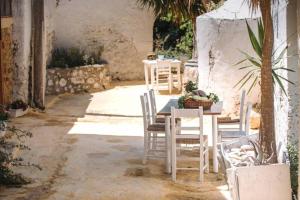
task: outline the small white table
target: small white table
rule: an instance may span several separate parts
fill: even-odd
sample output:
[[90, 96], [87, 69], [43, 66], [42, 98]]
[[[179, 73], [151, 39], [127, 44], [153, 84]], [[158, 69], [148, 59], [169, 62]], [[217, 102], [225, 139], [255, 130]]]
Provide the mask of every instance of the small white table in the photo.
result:
[[[151, 83], [152, 89], [154, 84], [155, 78], [154, 72], [157, 65], [157, 60], [143, 60], [144, 66], [145, 80], [148, 91], [149, 89], [149, 70], [151, 74], [150, 76], [151, 80]], [[174, 69], [176, 69], [178, 81], [178, 88], [180, 91], [181, 87], [181, 76], [180, 72], [181, 62], [180, 60], [171, 60], [170, 58], [171, 66]]]
[[[217, 141], [218, 137], [217, 124], [217, 116], [222, 114], [223, 102], [219, 102], [217, 103], [212, 105], [211, 109], [209, 110], [204, 110], [203, 113], [204, 115], [208, 115], [212, 117], [212, 132], [213, 152], [213, 172], [218, 173], [218, 167], [217, 148]], [[179, 108], [178, 107], [178, 99], [170, 99], [166, 105], [158, 112], [158, 115], [170, 116], [171, 114], [171, 107]]]

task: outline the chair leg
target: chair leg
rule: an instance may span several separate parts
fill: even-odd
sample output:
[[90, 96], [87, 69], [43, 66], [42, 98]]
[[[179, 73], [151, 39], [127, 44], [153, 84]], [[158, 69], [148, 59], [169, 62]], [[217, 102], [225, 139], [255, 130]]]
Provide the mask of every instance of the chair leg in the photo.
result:
[[149, 143], [148, 140], [149, 139], [148, 136], [148, 132], [145, 132], [144, 137], [144, 151], [143, 164], [146, 164], [147, 163], [148, 151], [149, 144], [147, 143]]
[[205, 156], [205, 165], [207, 166], [205, 172], [208, 173], [209, 173], [209, 155], [208, 142], [207, 142], [205, 146], [206, 151]]
[[200, 150], [199, 148], [200, 157], [199, 170], [200, 168], [199, 173], [199, 181], [202, 183], [204, 179], [204, 156], [203, 151], [204, 153], [203, 148], [203, 139], [204, 138], [200, 139]]
[[176, 161], [177, 163], [176, 158], [176, 138], [175, 138], [176, 136], [172, 134], [171, 135], [171, 145], [172, 161], [172, 180], [175, 181], [176, 181]]

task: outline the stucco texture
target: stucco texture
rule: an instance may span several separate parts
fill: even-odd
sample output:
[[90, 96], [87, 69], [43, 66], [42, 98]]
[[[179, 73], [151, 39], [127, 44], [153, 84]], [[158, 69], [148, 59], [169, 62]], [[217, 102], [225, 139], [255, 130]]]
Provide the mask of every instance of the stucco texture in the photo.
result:
[[[248, 22], [255, 32], [257, 25], [256, 18], [252, 19], [250, 13], [246, 12], [245, 6], [249, 9], [247, 5], [243, 5], [243, 1], [227, 1], [223, 6], [213, 12], [197, 17], [197, 42], [198, 54], [199, 76], [199, 88], [216, 93], [224, 102], [225, 113], [232, 113], [237, 110], [240, 99], [241, 90], [239, 90], [239, 87], [234, 87], [247, 72], [247, 70], [239, 70], [239, 68], [250, 64], [245, 62], [243, 65], [236, 66], [234, 65], [246, 57], [239, 51], [241, 50], [249, 54], [254, 56], [256, 55], [252, 48], [248, 35], [245, 18], [246, 17]], [[247, 97], [247, 101], [254, 103], [259, 102], [259, 88], [255, 87]], [[245, 89], [249, 88], [250, 84], [244, 87]]]
[[126, 80], [143, 79], [143, 66], [142, 61], [146, 56], [148, 52], [152, 51], [152, 40], [154, 17], [151, 11], [139, 8], [135, 0], [83, 0], [61, 0], [54, 12], [53, 19], [54, 30], [55, 34], [54, 47], [78, 47], [88, 52], [97, 51], [102, 45], [104, 48], [103, 57], [108, 63], [109, 68], [112, 75], [113, 79]]

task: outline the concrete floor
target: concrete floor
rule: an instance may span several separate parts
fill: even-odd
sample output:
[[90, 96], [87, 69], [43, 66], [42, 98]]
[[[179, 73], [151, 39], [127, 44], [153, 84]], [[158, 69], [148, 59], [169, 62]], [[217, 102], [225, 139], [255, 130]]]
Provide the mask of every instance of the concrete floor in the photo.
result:
[[[0, 199], [9, 200], [13, 199], [22, 200], [63, 200], [68, 199], [85, 200], [128, 199], [132, 200], [147, 199], [192, 200], [196, 199], [203, 200], [215, 200], [230, 199], [227, 187], [222, 179], [216, 174], [209, 174], [205, 176], [205, 184], [197, 183], [197, 173], [189, 172], [179, 173], [177, 182], [173, 183], [168, 175], [164, 173], [164, 161], [154, 160], [145, 165], [141, 164], [143, 149], [143, 126], [142, 122], [139, 95], [145, 91], [145, 86], [138, 83], [116, 83], [113, 88], [105, 91], [91, 94], [63, 95], [48, 98], [47, 109], [45, 113], [31, 112], [26, 116], [13, 120], [12, 123], [21, 128], [33, 132], [34, 137], [28, 141], [32, 150], [24, 155], [26, 159], [34, 163], [38, 163], [44, 169], [40, 171], [28, 168], [18, 170], [33, 180], [32, 184], [27, 185], [20, 188], [0, 188]], [[162, 107], [170, 97], [169, 95], [157, 95], [158, 107]], [[205, 124], [211, 124], [207, 118]]]

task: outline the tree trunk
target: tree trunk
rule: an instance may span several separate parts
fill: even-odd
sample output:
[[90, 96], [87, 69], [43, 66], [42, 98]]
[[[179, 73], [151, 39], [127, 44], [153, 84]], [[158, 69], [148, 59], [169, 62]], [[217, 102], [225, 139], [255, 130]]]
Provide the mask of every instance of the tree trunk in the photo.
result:
[[274, 90], [272, 76], [272, 56], [274, 39], [273, 26], [272, 16], [271, 9], [271, 0], [261, 0], [260, 3], [260, 7], [265, 30], [265, 35], [262, 52], [262, 57], [261, 80], [261, 118], [260, 139], [261, 145], [265, 158], [270, 157], [273, 153], [273, 157], [270, 161], [274, 163], [277, 162], [276, 141], [275, 136], [274, 113]]
[[39, 108], [44, 109], [45, 99], [45, 74], [44, 51], [43, 47], [44, 39], [43, 35], [44, 33], [44, 0], [33, 0], [32, 3], [32, 14], [33, 24], [32, 22], [33, 33], [32, 37], [33, 43], [33, 69], [32, 73], [33, 95], [33, 105]]

